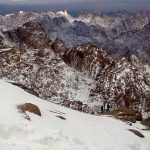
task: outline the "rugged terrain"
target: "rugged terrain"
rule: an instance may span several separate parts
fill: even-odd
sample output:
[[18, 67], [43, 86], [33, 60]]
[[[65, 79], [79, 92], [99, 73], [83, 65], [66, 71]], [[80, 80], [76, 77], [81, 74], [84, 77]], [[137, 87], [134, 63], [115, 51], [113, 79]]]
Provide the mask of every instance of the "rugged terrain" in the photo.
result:
[[150, 77], [149, 54], [150, 47], [149, 43], [150, 35], [150, 31], [149, 24], [150, 14], [145, 12], [138, 12], [134, 15], [126, 14], [105, 15], [100, 13], [92, 12], [84, 12], [79, 16], [75, 18], [69, 15], [66, 11], [54, 13], [50, 12], [44, 13], [30, 13], [21, 11], [17, 13], [4, 16], [1, 16], [0, 22], [1, 26], [0, 43], [0, 77], [4, 80], [8, 81], [23, 88], [29, 92], [47, 100], [85, 112], [97, 114], [101, 112], [101, 106], [109, 103], [112, 109], [127, 107], [133, 108], [143, 112], [150, 113]]
[[73, 17], [66, 12], [68, 11], [63, 11], [55, 13], [51, 12], [37, 13], [20, 11], [20, 12], [3, 16], [0, 17], [0, 24], [3, 31], [10, 30], [20, 26], [26, 22], [31, 20], [35, 20], [43, 25], [52, 40], [58, 38], [63, 40], [65, 44], [69, 47], [73, 47], [77, 45], [88, 44], [90, 43], [99, 44], [105, 48], [107, 52], [115, 57], [119, 56], [129, 51], [132, 53], [141, 54], [142, 53], [149, 55], [149, 44], [150, 34], [149, 30], [150, 24], [150, 13], [148, 12], [140, 11], [134, 14], [124, 13], [126, 12], [120, 12], [113, 14], [108, 15], [100, 13], [93, 11], [84, 11], [77, 17]]

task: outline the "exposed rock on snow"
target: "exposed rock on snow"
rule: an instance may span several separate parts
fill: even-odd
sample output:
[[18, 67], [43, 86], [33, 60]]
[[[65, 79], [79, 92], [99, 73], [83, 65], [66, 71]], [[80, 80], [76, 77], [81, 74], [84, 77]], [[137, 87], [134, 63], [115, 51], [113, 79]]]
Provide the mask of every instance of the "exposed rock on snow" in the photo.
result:
[[150, 129], [150, 117], [147, 118], [142, 121], [142, 124], [148, 126]]
[[144, 138], [144, 135], [142, 134], [138, 131], [133, 129], [129, 129], [129, 131], [133, 132], [134, 134], [142, 138]]
[[39, 116], [41, 116], [41, 113], [39, 108], [37, 108], [39, 107], [31, 103], [24, 103], [26, 104], [22, 104], [17, 106], [20, 111], [24, 113], [26, 112], [30, 112], [35, 114]]
[[114, 116], [115, 118], [125, 121], [129, 121], [135, 123], [137, 121], [142, 121], [142, 114], [139, 112], [129, 108], [123, 108], [121, 109], [115, 110], [110, 112], [106, 112], [105, 114]]

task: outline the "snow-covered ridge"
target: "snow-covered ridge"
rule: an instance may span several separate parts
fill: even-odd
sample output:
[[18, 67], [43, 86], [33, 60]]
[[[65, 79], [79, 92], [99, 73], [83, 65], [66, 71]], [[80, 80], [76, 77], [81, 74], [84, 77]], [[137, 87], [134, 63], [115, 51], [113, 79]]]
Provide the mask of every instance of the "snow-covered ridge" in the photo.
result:
[[68, 10], [63, 10], [65, 11], [60, 11], [56, 12], [56, 14], [60, 14], [65, 16], [69, 15], [67, 11]]
[[[75, 150], [111, 150], [134, 150], [138, 148], [140, 150], [149, 150], [150, 144], [150, 133], [141, 129], [146, 128], [138, 123], [131, 126], [125, 123], [107, 116], [96, 116], [85, 114], [53, 104], [49, 102], [45, 101], [27, 93], [21, 89], [10, 84], [0, 80], [0, 99], [1, 103], [0, 108], [0, 148], [3, 150], [9, 150], [13, 148], [13, 150], [36, 150], [50, 150], [48, 149], [57, 150], [66, 150], [70, 149]], [[17, 108], [17, 105], [29, 102], [38, 106], [41, 112], [42, 116], [38, 116], [32, 113], [26, 112], [31, 119], [31, 121], [26, 120], [23, 115]], [[128, 131], [128, 129], [133, 129], [138, 131], [142, 133], [145, 137], [141, 138]], [[57, 114], [62, 116], [67, 120], [63, 120], [57, 117], [56, 118]]]

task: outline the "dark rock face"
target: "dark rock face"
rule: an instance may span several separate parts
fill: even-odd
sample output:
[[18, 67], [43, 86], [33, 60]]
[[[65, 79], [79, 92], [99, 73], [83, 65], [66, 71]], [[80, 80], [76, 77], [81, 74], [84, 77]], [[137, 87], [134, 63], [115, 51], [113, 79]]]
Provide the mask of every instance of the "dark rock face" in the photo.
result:
[[17, 83], [15, 83], [11, 82], [13, 83], [9, 82], [10, 83], [21, 88], [27, 92], [38, 97], [39, 97], [39, 94], [38, 93], [33, 90], [35, 89], [30, 89], [24, 85]]
[[1, 32], [0, 35], [0, 52], [4, 51], [2, 50], [5, 49], [9, 48], [9, 46], [7, 44], [5, 37]]
[[0, 48], [3, 48], [4, 46], [4, 40], [3, 36], [0, 35]]
[[7, 32], [6, 33], [11, 40], [16, 43], [20, 46], [26, 45], [27, 46], [29, 47], [27, 48], [32, 48], [36, 49], [44, 47], [46, 47], [44, 48], [48, 47], [51, 41], [50, 42], [49, 38], [41, 24], [34, 22], [28, 22], [26, 23], [22, 26], [16, 29], [12, 30], [11, 30]]
[[108, 66], [110, 65], [112, 61], [102, 49], [102, 48], [97, 45], [91, 44], [92, 45], [77, 46], [67, 51], [63, 56], [64, 61], [72, 67], [79, 71], [83, 72], [87, 72], [88, 75], [93, 78], [96, 79], [100, 76], [107, 67]]
[[62, 57], [66, 51], [67, 49], [63, 41], [59, 39], [56, 39], [54, 43], [51, 44], [51, 46], [54, 52], [60, 56]]
[[145, 111], [149, 111], [150, 97], [150, 89], [149, 91], [150, 85], [149, 87], [150, 81], [150, 74], [148, 70], [139, 63], [137, 58], [133, 55], [130, 59], [124, 58], [120, 58], [122, 59], [113, 62], [113, 65], [110, 65], [100, 79], [95, 89], [95, 93], [100, 93], [101, 91], [103, 96], [102, 96], [104, 100], [109, 101], [111, 101], [112, 105], [114, 104], [116, 108], [119, 108], [123, 106], [130, 107], [135, 109], [139, 108], [139, 104], [143, 108], [145, 108]]
[[61, 104], [61, 105], [66, 107], [71, 108], [78, 111], [92, 114], [98, 114], [98, 112], [94, 111], [95, 110], [91, 108], [86, 104], [84, 104], [80, 101], [70, 101], [64, 100]]

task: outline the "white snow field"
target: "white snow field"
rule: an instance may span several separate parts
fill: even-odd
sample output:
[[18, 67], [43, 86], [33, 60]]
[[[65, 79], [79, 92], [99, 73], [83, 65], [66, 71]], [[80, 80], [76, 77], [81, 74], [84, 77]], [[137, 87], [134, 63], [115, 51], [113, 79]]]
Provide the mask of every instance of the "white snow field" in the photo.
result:
[[[142, 130], [140, 129], [146, 128], [138, 123], [131, 126], [125, 123], [110, 117], [106, 116], [97, 116], [86, 114], [63, 107], [38, 98], [32, 95], [17, 87], [5, 82], [0, 79], [0, 150], [150, 150], [150, 132]], [[42, 115], [41, 117], [36, 115], [32, 113], [27, 112], [32, 121], [25, 119], [23, 114], [19, 112], [16, 106], [20, 104], [23, 104], [27, 102], [33, 103], [38, 106], [41, 111]], [[127, 129], [135, 129], [141, 132], [146, 138], [141, 138], [132, 133]], [[55, 116], [60, 115], [66, 118], [66, 121]]]

